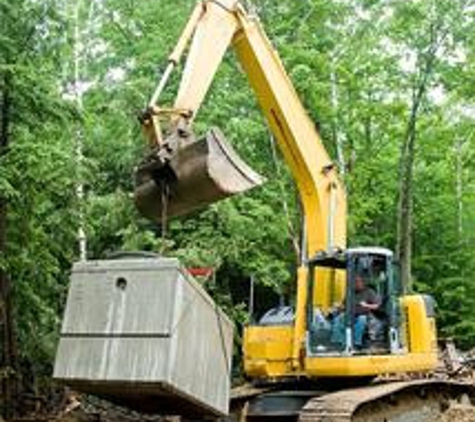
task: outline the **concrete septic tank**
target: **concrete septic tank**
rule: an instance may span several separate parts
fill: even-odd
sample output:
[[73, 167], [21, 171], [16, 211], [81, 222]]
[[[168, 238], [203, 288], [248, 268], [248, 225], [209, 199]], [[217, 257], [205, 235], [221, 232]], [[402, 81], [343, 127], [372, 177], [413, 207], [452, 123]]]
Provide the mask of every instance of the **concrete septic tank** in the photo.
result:
[[174, 258], [127, 258], [125, 259], [89, 261], [74, 264], [54, 370], [54, 378], [79, 391], [96, 395], [139, 411], [200, 417], [215, 417], [227, 414], [230, 390], [233, 325], [203, 289]]

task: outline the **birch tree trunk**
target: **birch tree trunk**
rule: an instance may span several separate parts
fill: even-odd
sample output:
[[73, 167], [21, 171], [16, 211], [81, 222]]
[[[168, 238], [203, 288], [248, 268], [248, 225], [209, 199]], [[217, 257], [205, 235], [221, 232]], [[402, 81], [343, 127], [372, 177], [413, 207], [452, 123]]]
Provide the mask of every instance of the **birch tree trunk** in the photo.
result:
[[[85, 227], [84, 204], [84, 186], [82, 177], [83, 159], [83, 143], [84, 145], [82, 122], [78, 120], [76, 128], [76, 170], [78, 175], [76, 189], [76, 193], [79, 207], [78, 230], [77, 237], [78, 235], [79, 260], [84, 261], [87, 259], [87, 239]], [[81, 118], [83, 114], [83, 103], [81, 81], [81, 63], [82, 45], [80, 37], [80, 13], [81, 1], [77, 0], [75, 4], [74, 13], [74, 29], [73, 52], [73, 59], [74, 79], [73, 83], [75, 103]]]
[[83, 123], [84, 107], [83, 100], [87, 69], [89, 53], [89, 48], [92, 41], [89, 37], [91, 36], [91, 30], [97, 7], [96, 0], [90, 0], [85, 20], [81, 21], [81, 9], [86, 2], [79, 0], [73, 2], [74, 7], [73, 14], [73, 44], [72, 53], [73, 67], [73, 91], [74, 101], [80, 118], [77, 123], [75, 132], [76, 140], [76, 166], [77, 176], [76, 194], [79, 206], [78, 230], [77, 234], [79, 254], [79, 259], [83, 261], [87, 260], [87, 237], [85, 217], [85, 198], [83, 174], [84, 158], [84, 130]]

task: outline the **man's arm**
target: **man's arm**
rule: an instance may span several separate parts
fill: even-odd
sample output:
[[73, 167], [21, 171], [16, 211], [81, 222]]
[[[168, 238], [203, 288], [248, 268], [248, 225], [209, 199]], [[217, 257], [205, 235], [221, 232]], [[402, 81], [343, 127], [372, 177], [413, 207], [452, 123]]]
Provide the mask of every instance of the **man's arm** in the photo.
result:
[[362, 308], [371, 311], [377, 310], [380, 307], [381, 303], [381, 299], [379, 295], [372, 289], [368, 288], [364, 298], [359, 304]]

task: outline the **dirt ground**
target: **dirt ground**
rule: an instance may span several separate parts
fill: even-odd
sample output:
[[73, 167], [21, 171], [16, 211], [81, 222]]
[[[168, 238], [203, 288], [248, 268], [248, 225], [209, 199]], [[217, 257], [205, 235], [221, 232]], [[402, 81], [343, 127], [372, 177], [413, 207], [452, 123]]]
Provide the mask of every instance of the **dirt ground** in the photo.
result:
[[[41, 413], [37, 413], [33, 412], [25, 417], [18, 419], [18, 422], [30, 422], [34, 421], [49, 422], [180, 422], [180, 418], [176, 417], [148, 416], [134, 412], [122, 407], [114, 405], [106, 401], [89, 396], [82, 396], [79, 394], [70, 392], [65, 397], [60, 406], [56, 407], [56, 411]], [[475, 422], [475, 406], [471, 405], [468, 397], [458, 402], [452, 402], [449, 408], [444, 415], [433, 422]], [[4, 421], [0, 417], [0, 422]]]
[[[113, 422], [149, 422], [153, 421], [168, 422], [175, 422], [180, 419], [166, 418], [148, 418], [144, 419], [139, 417], [120, 415], [115, 414], [111, 415], [106, 413], [98, 414], [90, 414], [83, 412], [77, 411], [58, 419], [52, 419], [51, 422]], [[440, 418], [436, 422], [475, 422], [475, 407], [472, 407], [464, 405], [454, 405]]]
[[462, 405], [454, 404], [448, 410], [437, 422], [475, 422], [475, 407], [466, 405]]
[[[127, 412], [123, 413], [116, 410], [112, 410], [99, 412], [93, 412], [82, 409], [76, 409], [69, 414], [59, 418], [50, 420], [50, 422], [135, 422], [179, 422], [179, 418], [149, 417], [144, 417], [137, 414]], [[440, 418], [433, 422], [475, 422], [475, 407], [467, 405], [453, 404], [441, 418]]]

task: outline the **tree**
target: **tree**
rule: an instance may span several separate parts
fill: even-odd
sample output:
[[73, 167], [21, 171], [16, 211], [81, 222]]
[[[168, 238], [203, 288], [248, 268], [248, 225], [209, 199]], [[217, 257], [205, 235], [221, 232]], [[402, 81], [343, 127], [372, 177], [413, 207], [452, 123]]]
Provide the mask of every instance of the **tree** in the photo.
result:
[[455, 31], [462, 22], [463, 11], [465, 2], [455, 5], [444, 0], [433, 0], [422, 3], [405, 3], [396, 9], [395, 25], [403, 25], [402, 38], [397, 36], [396, 41], [402, 43], [402, 48], [414, 61], [414, 69], [410, 71], [410, 92], [409, 109], [404, 136], [401, 146], [399, 174], [397, 233], [397, 246], [396, 251], [401, 267], [401, 276], [403, 285], [412, 290], [411, 264], [412, 260], [413, 195], [414, 169], [417, 132], [417, 123], [428, 91], [432, 85], [438, 69], [448, 59], [458, 46], [458, 38]]
[[[2, 26], [0, 74], [1, 124], [0, 175], [0, 250], [2, 329], [1, 342], [2, 410], [5, 417], [9, 418], [18, 410], [19, 399], [28, 377], [22, 378], [22, 369], [26, 366], [44, 365], [44, 358], [36, 364], [34, 355], [40, 355], [46, 347], [51, 348], [52, 344], [44, 344], [46, 338], [40, 335], [54, 332], [56, 322], [55, 301], [58, 285], [52, 281], [64, 263], [59, 261], [67, 256], [67, 240], [68, 224], [74, 217], [61, 218], [57, 207], [69, 207], [68, 184], [71, 179], [67, 162], [69, 152], [63, 130], [66, 116], [71, 116], [60, 97], [54, 76], [58, 68], [58, 34], [62, 29], [62, 23], [55, 14], [52, 2], [32, 3], [25, 1], [15, 2], [1, 1]], [[47, 323], [45, 327], [34, 324], [42, 321]], [[63, 244], [58, 249], [59, 238]]]

